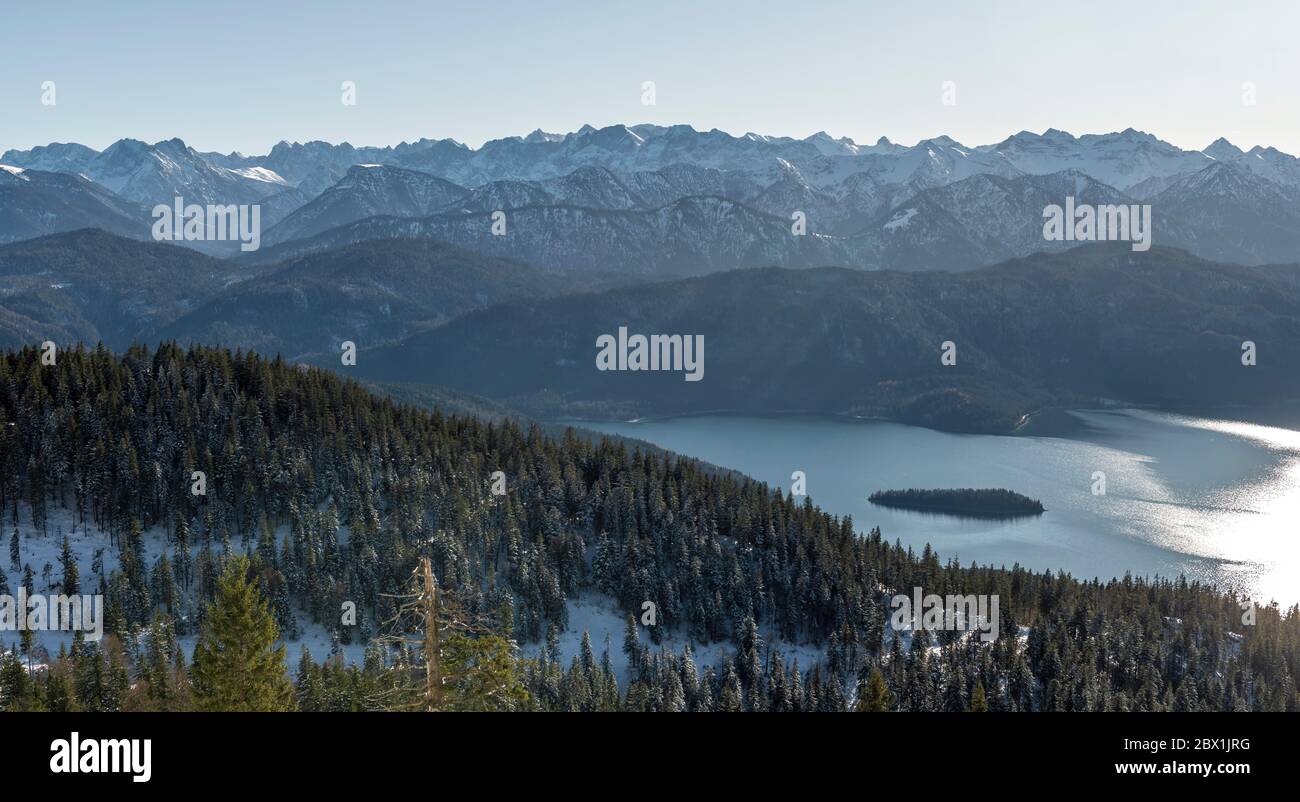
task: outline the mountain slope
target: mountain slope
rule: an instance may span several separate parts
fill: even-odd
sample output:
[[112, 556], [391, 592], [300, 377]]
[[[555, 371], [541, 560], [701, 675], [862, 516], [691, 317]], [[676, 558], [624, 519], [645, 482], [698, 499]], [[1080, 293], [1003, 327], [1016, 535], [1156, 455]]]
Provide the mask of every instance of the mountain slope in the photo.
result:
[[420, 219], [376, 217], [331, 230], [310, 239], [285, 243], [245, 257], [262, 263], [369, 240], [409, 238], [448, 242], [493, 257], [525, 261], [550, 268], [652, 275], [684, 275], [769, 264], [801, 267], [828, 264], [858, 265], [861, 260], [836, 239], [815, 235], [793, 236], [790, 220], [768, 215], [726, 198], [687, 198], [655, 210], [610, 210], [557, 205], [515, 207], [506, 213], [505, 235], [494, 235], [492, 212], [444, 214]]
[[1212, 158], [1203, 153], [1183, 150], [1146, 133], [1129, 128], [1122, 132], [1103, 134], [1091, 134], [1075, 137], [1066, 132], [1052, 129], [1038, 135], [1023, 131], [997, 144], [983, 148], [998, 155], [1018, 171], [1031, 174], [1044, 174], [1070, 170], [1078, 170], [1105, 184], [1124, 190], [1150, 178], [1174, 176], [1201, 169], [1209, 164]]
[[434, 176], [410, 170], [380, 165], [359, 165], [350, 168], [339, 182], [290, 214], [266, 233], [263, 243], [269, 245], [290, 240], [310, 237], [327, 230], [373, 216], [423, 217], [444, 209], [464, 197], [468, 190]]
[[[1300, 260], [1297, 201], [1300, 196], [1300, 159], [1260, 146], [1244, 152], [1222, 138], [1202, 151], [1186, 151], [1136, 130], [1077, 137], [1062, 131], [1022, 132], [995, 144], [971, 147], [941, 135], [904, 147], [883, 139], [871, 146], [819, 132], [805, 139], [696, 130], [688, 126], [614, 125], [561, 135], [541, 133], [493, 140], [474, 150], [452, 140], [423, 140], [381, 148], [323, 143], [279, 144], [266, 156], [196, 152], [177, 139], [152, 144], [123, 139], [101, 153], [73, 143], [9, 152], [3, 157], [19, 168], [65, 171], [87, 177], [133, 204], [169, 203], [178, 195], [192, 203], [259, 203], [264, 246], [286, 246], [249, 259], [263, 263], [372, 239], [422, 237], [547, 266], [607, 269], [661, 276], [769, 265], [792, 267], [832, 264], [870, 269], [963, 269], [1064, 246], [1038, 237], [1043, 204], [1062, 204], [1070, 181], [1104, 198], [1154, 203], [1154, 242], [1187, 249], [1201, 257], [1251, 264]], [[14, 239], [88, 224], [127, 234], [123, 221], [78, 217], [69, 210], [86, 205], [85, 192], [71, 185], [29, 208], [0, 209]], [[783, 235], [797, 212], [818, 240], [797, 241]], [[496, 238], [482, 217], [507, 211], [510, 234]], [[235, 243], [193, 241], [187, 246], [222, 255], [236, 252]]]
[[88, 229], [0, 246], [0, 308], [31, 321], [24, 327], [12, 328], [5, 345], [29, 345], [31, 336], [48, 330], [37, 342], [51, 338], [63, 345], [65, 333], [90, 344], [101, 340], [115, 350], [151, 336], [159, 329], [227, 286], [254, 274], [255, 269], [209, 257], [169, 244], [135, 241]]
[[[357, 370], [362, 376], [445, 384], [541, 414], [628, 416], [733, 409], [761, 412], [792, 409], [882, 416], [960, 430], [1004, 431], [1045, 403], [1113, 398], [1160, 404], [1257, 403], [1300, 396], [1300, 295], [1295, 266], [1250, 268], [1211, 263], [1165, 247], [1138, 254], [1118, 246], [1097, 246], [1014, 261], [967, 273], [864, 272], [838, 269], [737, 271], [610, 292], [491, 307], [405, 341], [360, 354]], [[706, 355], [703, 381], [687, 382], [681, 372], [601, 372], [595, 366], [597, 336], [616, 333], [621, 325], [634, 334], [702, 334]], [[1256, 367], [1241, 366], [1241, 343], [1253, 340], [1263, 356]], [[957, 343], [957, 365], [940, 365], [941, 343]]]
[[438, 242], [382, 239], [300, 257], [269, 267], [265, 275], [230, 288], [160, 331], [158, 338], [223, 345], [297, 358], [310, 353], [339, 353], [341, 342], [350, 340], [363, 347], [402, 339], [467, 312], [500, 302], [557, 295], [588, 286], [612, 286], [610, 277], [559, 274], [526, 264], [482, 256]]
[[10, 242], [89, 227], [99, 228], [118, 235], [144, 239], [149, 233], [145, 212], [139, 205], [126, 201], [83, 177], [71, 174], [27, 169], [0, 164], [0, 243]]
[[[849, 241], [855, 251], [874, 254], [867, 266], [888, 269], [922, 270], [933, 269], [964, 270], [1042, 251], [1062, 251], [1077, 246], [1077, 242], [1044, 240], [1044, 210], [1049, 204], [1064, 206], [1068, 197], [1074, 197], [1076, 205], [1128, 205], [1140, 202], [1076, 169], [1045, 175], [1024, 175], [1008, 178], [983, 174], [923, 191], [902, 201]], [[1168, 213], [1165, 204], [1153, 204], [1151, 241], [1157, 244], [1191, 249], [1200, 244], [1197, 230]], [[1246, 262], [1260, 262], [1252, 252], [1224, 246], [1216, 254]], [[857, 245], [858, 238], [868, 241]]]
[[81, 174], [123, 198], [150, 206], [171, 203], [178, 194], [188, 203], [240, 204], [250, 203], [286, 188], [288, 184], [273, 171], [259, 167], [229, 168], [216, 165], [178, 138], [151, 144], [131, 139], [119, 140], [101, 153], [64, 146], [56, 152], [39, 148], [28, 151], [9, 151], [4, 154], [3, 162], [21, 167], [40, 166], [45, 169], [61, 164], [67, 171]]
[[1294, 260], [1300, 252], [1300, 188], [1292, 189], [1230, 163], [1216, 162], [1195, 173], [1181, 178], [1150, 199], [1154, 207], [1186, 224], [1188, 245], [1207, 258], [1221, 258], [1250, 263], [1261, 263]]

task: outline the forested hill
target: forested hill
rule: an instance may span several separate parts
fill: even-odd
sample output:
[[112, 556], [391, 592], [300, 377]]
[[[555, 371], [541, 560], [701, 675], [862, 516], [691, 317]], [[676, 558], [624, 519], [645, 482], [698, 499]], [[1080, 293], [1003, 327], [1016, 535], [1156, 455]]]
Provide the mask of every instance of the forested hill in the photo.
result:
[[[399, 342], [364, 351], [357, 359], [358, 374], [375, 379], [429, 382], [493, 398], [537, 415], [628, 418], [726, 409], [760, 413], [791, 410], [884, 417], [923, 426], [965, 431], [1008, 432], [1027, 414], [1052, 403], [1095, 404], [1102, 398], [1165, 406], [1267, 403], [1300, 399], [1300, 268], [1293, 266], [1244, 267], [1206, 261], [1162, 246], [1141, 254], [1108, 242], [1056, 254], [1040, 254], [969, 272], [871, 272], [838, 268], [744, 270], [604, 292], [498, 304]], [[632, 334], [696, 334], [705, 340], [703, 380], [686, 383], [680, 371], [597, 371], [597, 338], [621, 328]], [[1257, 363], [1243, 366], [1243, 344], [1254, 343]], [[951, 361], [943, 362], [945, 343], [951, 343]], [[336, 354], [319, 363], [338, 365]]]
[[[991, 709], [1296, 709], [1300, 664], [1300, 612], [1262, 608], [1249, 626], [1236, 600], [1194, 583], [1126, 579], [1103, 584], [1015, 569], [962, 568], [888, 544], [878, 531], [856, 534], [854, 524], [757, 482], [705, 469], [690, 460], [633, 452], [618, 444], [421, 411], [372, 394], [331, 374], [229, 351], [163, 345], [156, 351], [75, 350], [44, 366], [36, 349], [0, 354], [0, 521], [40, 538], [54, 512], [72, 511], [79, 537], [102, 537], [108, 552], [101, 570], [81, 565], [80, 586], [105, 589], [109, 631], [128, 644], [147, 626], [183, 636], [194, 631], [226, 555], [246, 551], [282, 631], [293, 628], [297, 608], [349, 640], [373, 637], [420, 557], [430, 557], [438, 579], [466, 608], [519, 642], [551, 640], [536, 659], [513, 658], [527, 688], [526, 709], [841, 709], [859, 703], [898, 709], [966, 709], [982, 697]], [[590, 654], [557, 655], [553, 637], [579, 593], [604, 594], [638, 617], [646, 600], [658, 605], [656, 626], [630, 626], [631, 683], [616, 687], [611, 669]], [[888, 597], [920, 587], [927, 593], [999, 594], [1001, 635], [991, 644], [950, 632], [897, 638], [889, 622]], [[386, 670], [381, 654], [360, 668], [301, 669], [298, 704], [306, 709], [363, 707], [362, 677], [378, 682]], [[715, 666], [648, 645], [670, 630], [700, 643], [728, 642], [734, 654]], [[799, 666], [780, 655], [780, 643], [816, 646], [820, 661]], [[15, 694], [16, 659], [0, 667], [0, 707]], [[141, 533], [164, 532], [166, 552], [147, 558]], [[338, 624], [342, 602], [356, 601], [360, 617], [355, 628]], [[76, 698], [85, 707], [112, 707], [90, 684]], [[328, 702], [316, 693], [323, 670], [338, 675]], [[191, 495], [193, 471], [206, 473], [206, 497]], [[493, 495], [491, 473], [504, 472], [505, 494]], [[144, 679], [150, 667], [133, 662], [130, 671]]]

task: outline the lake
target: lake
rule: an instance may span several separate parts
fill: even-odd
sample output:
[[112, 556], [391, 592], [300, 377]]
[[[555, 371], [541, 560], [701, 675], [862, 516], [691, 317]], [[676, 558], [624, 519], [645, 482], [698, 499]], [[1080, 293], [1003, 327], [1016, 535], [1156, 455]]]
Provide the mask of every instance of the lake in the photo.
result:
[[[1066, 571], [1080, 578], [1184, 575], [1242, 593], [1261, 603], [1274, 599], [1286, 606], [1300, 601], [1300, 427], [1284, 416], [1285, 425], [1141, 410], [1061, 411], [1032, 422], [1020, 434], [1005, 436], [953, 434], [888, 422], [835, 418], [708, 415], [626, 422], [567, 421], [590, 429], [640, 439], [789, 489], [793, 471], [804, 471], [809, 496], [826, 511], [851, 517], [860, 532], [879, 525], [884, 536], [919, 549], [929, 542], [945, 560]], [[911, 488], [1006, 488], [1040, 500], [1047, 510], [1042, 516], [1001, 521], [969, 519], [880, 507], [866, 501], [873, 490]], [[1105, 495], [1094, 495], [1094, 473], [1105, 473]]]

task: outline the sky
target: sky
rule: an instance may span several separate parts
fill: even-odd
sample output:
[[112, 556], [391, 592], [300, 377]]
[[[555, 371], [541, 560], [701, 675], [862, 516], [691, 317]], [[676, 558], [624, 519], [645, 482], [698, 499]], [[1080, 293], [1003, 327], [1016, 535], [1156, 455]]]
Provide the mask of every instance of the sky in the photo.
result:
[[[591, 125], [655, 123], [802, 137], [820, 130], [866, 143], [885, 136], [904, 145], [944, 133], [970, 146], [995, 142], [1021, 130], [1062, 129], [1078, 135], [1138, 128], [1185, 148], [1200, 149], [1222, 135], [1244, 149], [1260, 144], [1300, 155], [1300, 4], [1293, 0], [1004, 2], [783, 2], [568, 0], [470, 3], [315, 0], [311, 3], [225, 0], [218, 4], [66, 2], [54, 5], [4, 0], [0, 59], [0, 150], [73, 140], [100, 149], [125, 136], [152, 142], [177, 136], [200, 150], [265, 154], [275, 142], [318, 139], [372, 146], [447, 136], [473, 146], [539, 128], [560, 133]], [[355, 106], [342, 103], [345, 80], [355, 83]], [[654, 106], [642, 103], [646, 81], [654, 83]]]

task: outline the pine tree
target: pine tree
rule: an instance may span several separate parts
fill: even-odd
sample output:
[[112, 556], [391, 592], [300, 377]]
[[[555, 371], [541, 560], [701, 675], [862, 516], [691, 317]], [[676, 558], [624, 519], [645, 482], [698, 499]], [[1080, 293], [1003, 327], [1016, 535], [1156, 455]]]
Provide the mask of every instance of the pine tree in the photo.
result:
[[319, 711], [318, 700], [320, 689], [317, 670], [307, 645], [302, 644], [295, 687], [295, 692], [298, 708], [304, 711]]
[[200, 638], [194, 652], [192, 677], [195, 708], [202, 711], [280, 711], [293, 709], [293, 691], [285, 664], [285, 646], [275, 646], [279, 634], [267, 602], [247, 576], [249, 561], [244, 555], [229, 558], [218, 582], [214, 602], [208, 606]]
[[634, 617], [630, 614], [626, 617], [623, 650], [627, 657], [630, 670], [635, 675], [639, 669], [637, 664], [640, 651], [639, 635]]
[[743, 695], [740, 681], [729, 658], [724, 662], [724, 674], [722, 691], [719, 698], [719, 712], [741, 712], [743, 708]]
[[74, 556], [71, 551], [69, 537], [65, 535], [63, 541], [62, 552], [60, 560], [63, 570], [62, 593], [69, 596], [79, 594], [80, 590], [78, 567]]
[[893, 709], [895, 700], [893, 694], [886, 685], [883, 674], [878, 667], [874, 667], [865, 683], [859, 687], [856, 712], [887, 712]]
[[169, 615], [173, 614], [180, 592], [175, 582], [171, 564], [165, 549], [155, 564], [151, 581], [151, 602], [154, 607], [160, 607]]
[[0, 710], [18, 710], [25, 709], [29, 687], [30, 675], [28, 671], [14, 653], [12, 649], [7, 650], [4, 646], [0, 644]]
[[981, 681], [977, 681], [971, 695], [969, 707], [969, 712], [987, 712], [988, 708], [985, 691]]
[[[150, 687], [172, 708], [177, 668], [140, 636], [158, 608], [173, 608], [173, 637], [200, 630], [235, 537], [257, 535], [254, 575], [282, 636], [291, 639], [299, 612], [335, 630], [340, 599], [358, 601], [357, 635], [394, 612], [389, 600], [415, 549], [427, 548], [449, 599], [460, 598], [467, 640], [453, 648], [450, 629], [439, 635], [439, 709], [717, 709], [839, 709], [847, 676], [859, 675], [855, 708], [971, 710], [981, 682], [988, 710], [1295, 709], [1300, 659], [1300, 609], [1261, 608], [1259, 624], [1245, 629], [1234, 598], [1195, 583], [1127, 578], [1113, 587], [1018, 569], [970, 569], [884, 541], [878, 529], [859, 534], [851, 523], [746, 480], [705, 472], [694, 462], [636, 452], [623, 444], [544, 434], [398, 406], [321, 373], [215, 349], [161, 347], [150, 360], [148, 350], [71, 352], [58, 368], [28, 379], [32, 353], [0, 352], [0, 516], [17, 559], [71, 492], [78, 528], [94, 522], [109, 538], [91, 553], [90, 574], [72, 583], [67, 557], [46, 570], [0, 573], [0, 588], [56, 583], [61, 561], [65, 589], [84, 582], [104, 595], [104, 641], [73, 644], [75, 706], [87, 710], [150, 709]], [[987, 650], [972, 648], [943, 631], [937, 651], [923, 629], [908, 641], [886, 626], [884, 596], [919, 584], [1003, 596], [1000, 639]], [[627, 611], [658, 598], [662, 627], [648, 630], [629, 620], [624, 643], [632, 669], [625, 705], [607, 663], [583, 647], [577, 673], [565, 671], [558, 646], [569, 600], [589, 589], [605, 591]], [[359, 669], [328, 662], [312, 672], [319, 710], [361, 709], [380, 697], [403, 654], [407, 673], [426, 673], [419, 656], [393, 649]], [[62, 689], [47, 686], [43, 670], [27, 677], [21, 654], [43, 662], [44, 654], [29, 632], [27, 646], [0, 660], [0, 674], [21, 674], [26, 687], [15, 703], [0, 679], [0, 705], [28, 709], [62, 704]], [[691, 639], [733, 649], [727, 671], [647, 648], [674, 619]], [[764, 647], [759, 631], [777, 640], [828, 645], [826, 661], [804, 673]], [[513, 478], [507, 498], [481, 505], [484, 460], [506, 467]], [[142, 533], [168, 527], [174, 533], [165, 558], [147, 565]], [[537, 660], [516, 661], [512, 636], [531, 641], [548, 638]], [[188, 483], [192, 468], [207, 472], [210, 496], [194, 501]], [[273, 555], [269, 534], [288, 521], [281, 549]], [[339, 544], [337, 521], [348, 520], [349, 542]], [[532, 695], [520, 702], [511, 671]], [[1161, 623], [1176, 610], [1184, 626]], [[876, 660], [883, 687], [871, 689]], [[35, 525], [9, 537], [22, 519]], [[159, 681], [140, 682], [146, 666]]]

